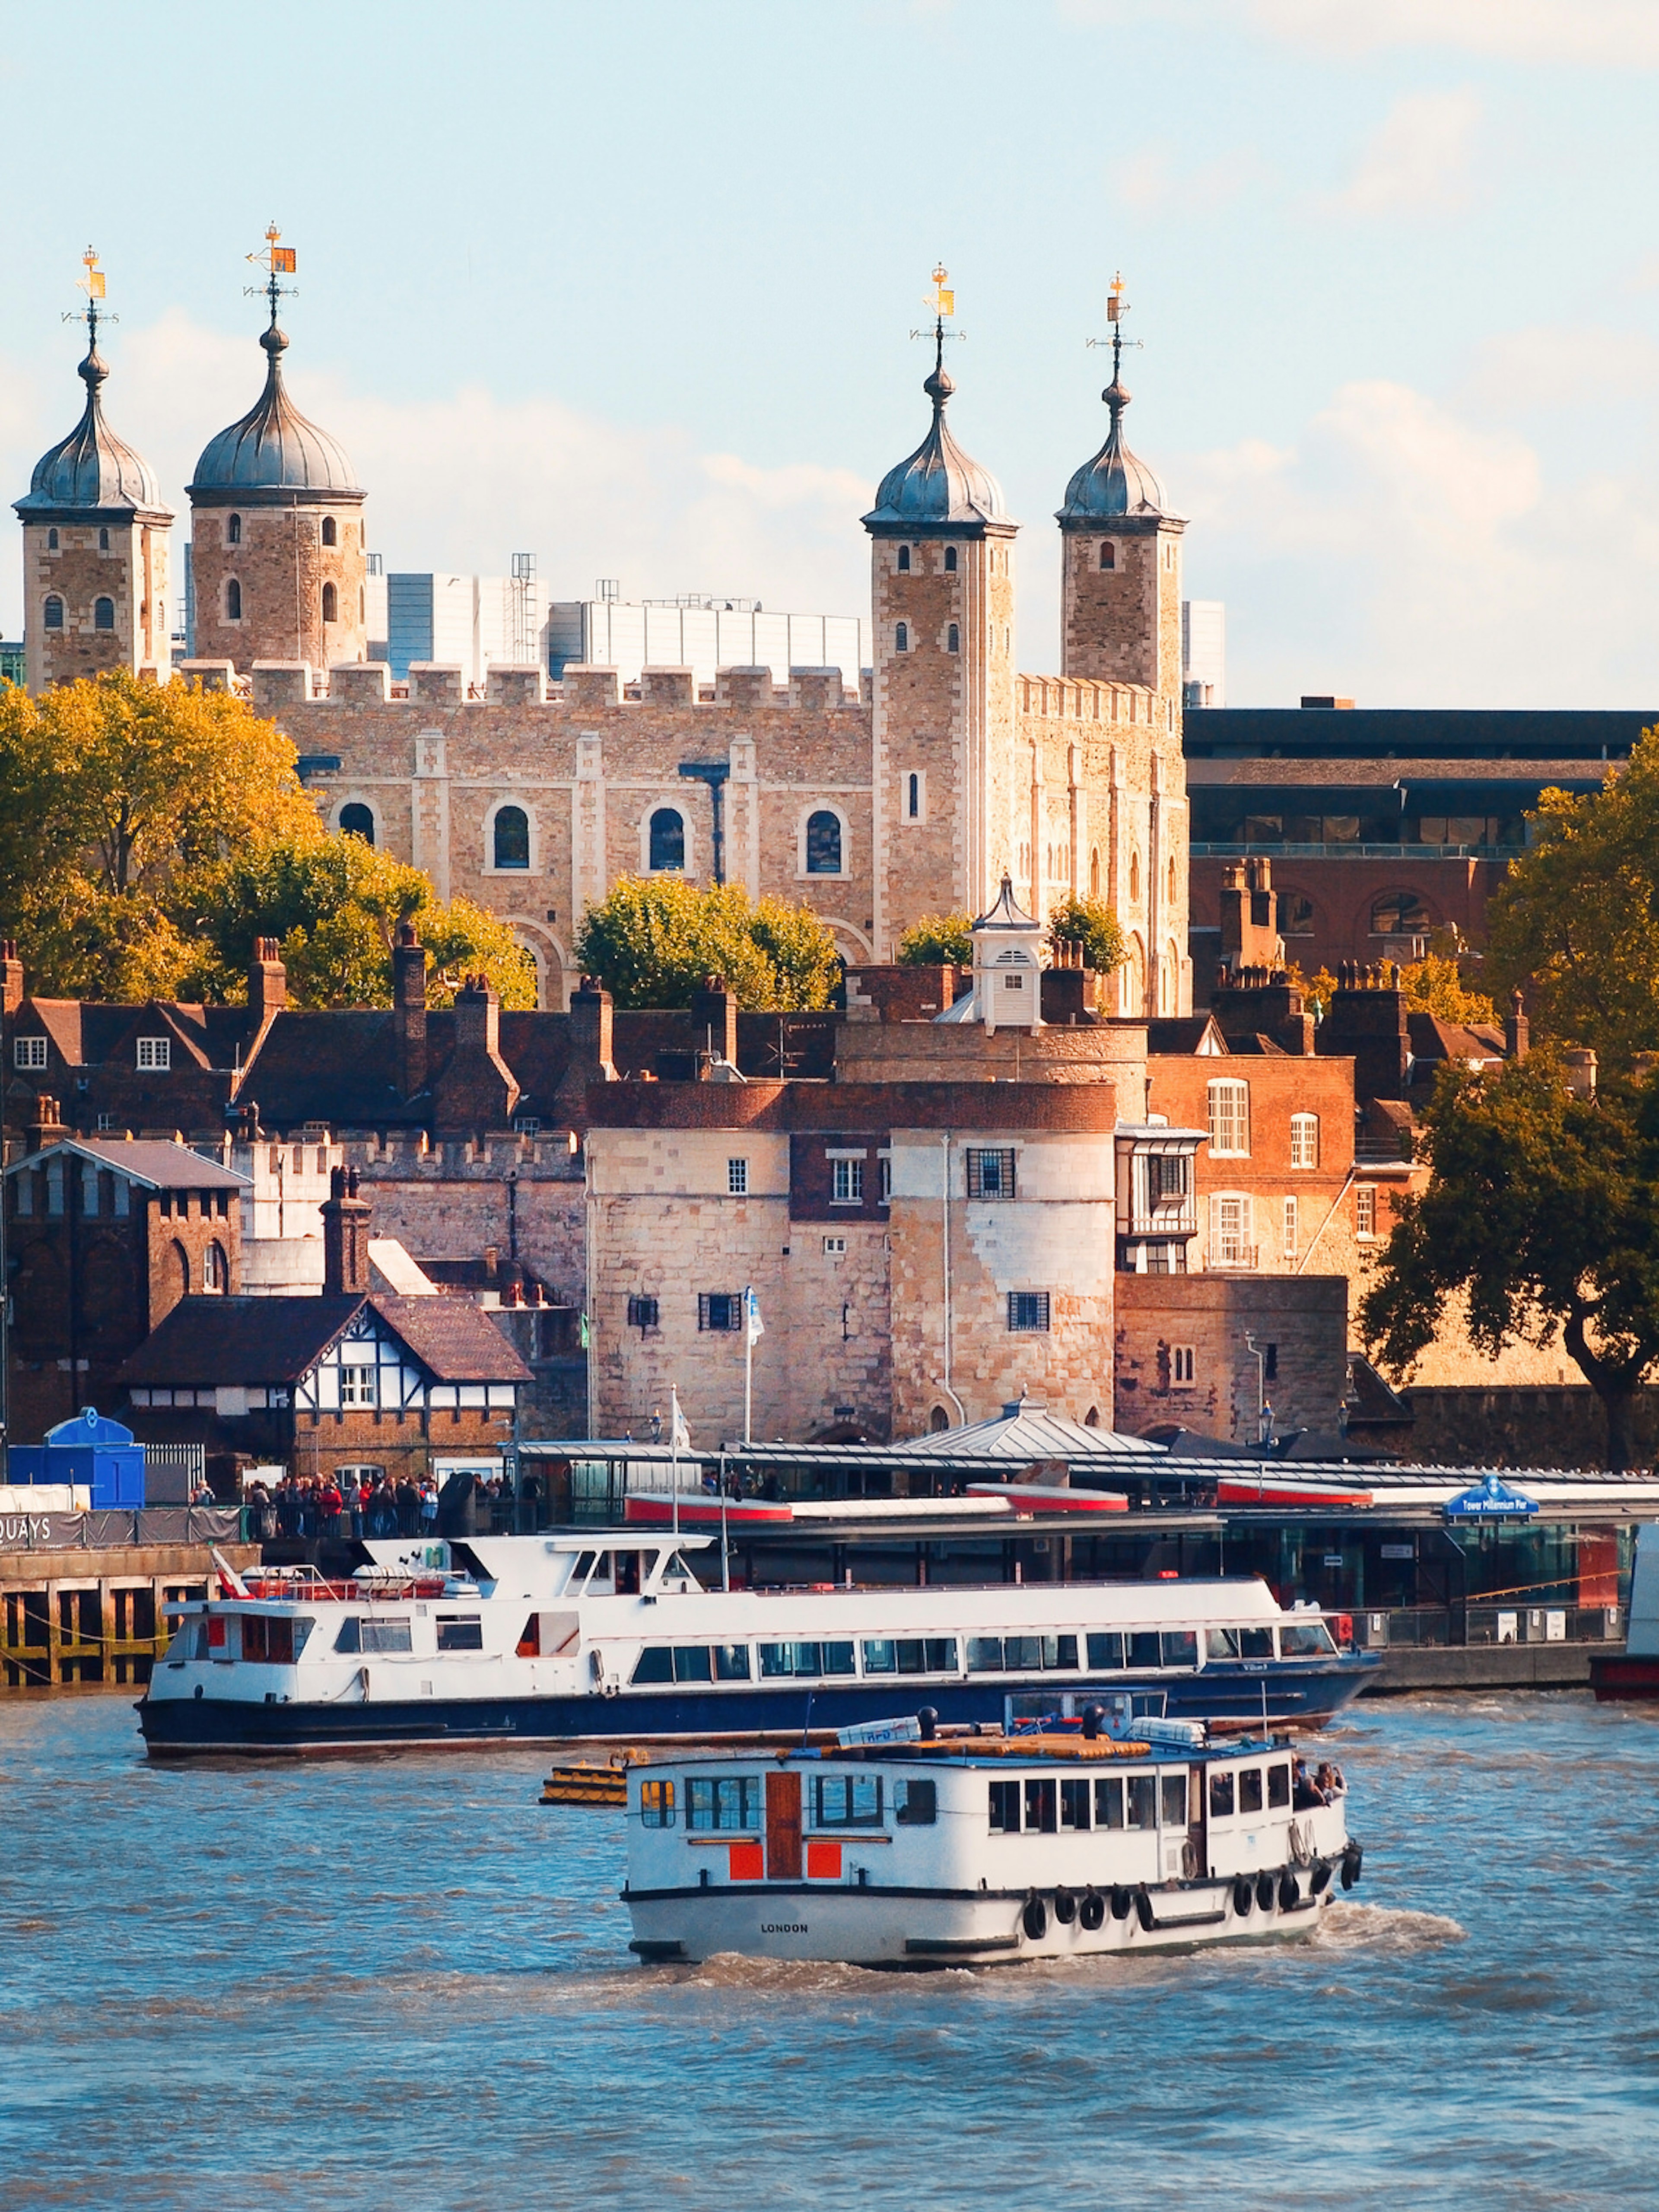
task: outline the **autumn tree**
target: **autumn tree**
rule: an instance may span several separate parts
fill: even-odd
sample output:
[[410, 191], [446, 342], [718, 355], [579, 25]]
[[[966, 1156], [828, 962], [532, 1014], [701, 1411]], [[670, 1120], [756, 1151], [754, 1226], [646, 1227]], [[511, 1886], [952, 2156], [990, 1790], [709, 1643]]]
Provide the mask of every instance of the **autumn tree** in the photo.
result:
[[832, 933], [810, 908], [769, 898], [752, 904], [740, 885], [700, 887], [678, 876], [621, 878], [604, 900], [588, 908], [576, 933], [575, 954], [581, 970], [599, 979], [623, 1007], [685, 1008], [709, 975], [721, 976], [745, 1011], [799, 1011], [826, 1008], [831, 1002], [842, 972]]
[[1443, 1327], [1448, 1299], [1461, 1295], [1473, 1345], [1495, 1358], [1510, 1344], [1560, 1341], [1600, 1400], [1606, 1417], [1608, 1465], [1621, 1472], [1632, 1461], [1634, 1395], [1659, 1356], [1659, 1083], [1616, 1080], [1588, 1097], [1571, 1087], [1564, 1064], [1547, 1048], [1492, 1073], [1462, 1068], [1443, 1071], [1429, 1107], [1419, 1146], [1431, 1169], [1426, 1189], [1404, 1201], [1382, 1255], [1380, 1275], [1361, 1305], [1360, 1325], [1369, 1346], [1401, 1377]]
[[1050, 910], [1047, 933], [1049, 948], [1081, 945], [1085, 967], [1101, 974], [1109, 974], [1121, 965], [1127, 954], [1127, 944], [1114, 909], [1103, 901], [1071, 895], [1058, 902]]
[[946, 914], [921, 915], [899, 939], [896, 952], [899, 964], [969, 967], [973, 960], [972, 916], [964, 910]]
[[1499, 1018], [1491, 996], [1469, 988], [1457, 958], [1450, 954], [1432, 951], [1420, 960], [1401, 966], [1399, 978], [1407, 1009], [1427, 1012], [1451, 1023], [1496, 1024]]

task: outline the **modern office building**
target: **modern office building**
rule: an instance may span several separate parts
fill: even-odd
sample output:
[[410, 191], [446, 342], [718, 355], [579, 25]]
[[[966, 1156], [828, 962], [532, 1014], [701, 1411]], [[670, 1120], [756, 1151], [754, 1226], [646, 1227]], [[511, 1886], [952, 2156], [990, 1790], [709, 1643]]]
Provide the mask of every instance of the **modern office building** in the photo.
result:
[[1225, 605], [1220, 601], [1182, 600], [1182, 608], [1183, 703], [1187, 708], [1224, 708], [1225, 705]]

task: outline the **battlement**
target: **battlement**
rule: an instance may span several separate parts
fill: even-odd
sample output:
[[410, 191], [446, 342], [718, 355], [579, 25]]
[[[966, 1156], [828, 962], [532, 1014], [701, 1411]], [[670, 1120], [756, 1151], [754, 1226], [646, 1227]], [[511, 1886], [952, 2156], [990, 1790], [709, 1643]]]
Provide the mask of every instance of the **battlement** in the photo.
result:
[[256, 661], [249, 684], [228, 661], [189, 661], [180, 664], [179, 675], [209, 690], [248, 692], [257, 712], [269, 713], [301, 705], [459, 709], [505, 706], [540, 708], [554, 720], [635, 707], [717, 715], [742, 713], [854, 714], [867, 712], [872, 701], [869, 672], [862, 672], [857, 689], [849, 690], [839, 667], [791, 667], [787, 686], [775, 685], [768, 666], [720, 668], [713, 686], [699, 684], [690, 667], [645, 667], [635, 683], [623, 684], [617, 669], [568, 663], [560, 681], [550, 681], [538, 664], [490, 665], [481, 696], [458, 665], [411, 663], [406, 681], [395, 683], [386, 663], [337, 664], [324, 677], [304, 662]]
[[1066, 678], [1020, 674], [1017, 678], [1019, 712], [1024, 716], [1106, 724], [1152, 726], [1157, 718], [1158, 694], [1149, 687], [1091, 679]]

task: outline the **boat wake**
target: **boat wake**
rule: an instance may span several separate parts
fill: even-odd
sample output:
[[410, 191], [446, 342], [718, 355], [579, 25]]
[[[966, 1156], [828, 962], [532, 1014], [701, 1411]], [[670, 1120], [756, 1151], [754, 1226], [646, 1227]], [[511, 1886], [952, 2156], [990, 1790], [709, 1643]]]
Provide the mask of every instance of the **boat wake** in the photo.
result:
[[1467, 1929], [1449, 1916], [1404, 1908], [1391, 1908], [1341, 1899], [1329, 1906], [1312, 1939], [1318, 1948], [1343, 1952], [1362, 1950], [1398, 1954], [1435, 1948], [1467, 1940]]

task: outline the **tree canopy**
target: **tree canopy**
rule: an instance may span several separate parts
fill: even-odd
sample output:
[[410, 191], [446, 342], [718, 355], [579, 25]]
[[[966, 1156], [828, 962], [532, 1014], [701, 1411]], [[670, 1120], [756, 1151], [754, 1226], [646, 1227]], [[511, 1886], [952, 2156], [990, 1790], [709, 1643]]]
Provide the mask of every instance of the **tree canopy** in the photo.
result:
[[1083, 948], [1085, 966], [1097, 972], [1108, 975], [1121, 965], [1127, 954], [1127, 943], [1114, 910], [1102, 901], [1070, 895], [1051, 908], [1047, 934], [1051, 949], [1079, 943]]
[[1452, 1023], [1495, 1024], [1499, 1018], [1491, 996], [1468, 988], [1456, 957], [1432, 951], [1419, 961], [1402, 965], [1399, 974], [1408, 1009], [1425, 1012]]
[[1494, 1357], [1512, 1342], [1549, 1343], [1557, 1334], [1601, 1401], [1607, 1420], [1609, 1465], [1621, 1469], [1630, 1463], [1633, 1395], [1659, 1356], [1659, 1084], [1614, 1081], [1589, 1098], [1575, 1093], [1556, 1054], [1545, 1048], [1492, 1073], [1449, 1068], [1439, 1077], [1420, 1141], [1431, 1173], [1425, 1190], [1404, 1200], [1359, 1317], [1365, 1340], [1395, 1376], [1405, 1376], [1443, 1324], [1448, 1297], [1463, 1294], [1473, 1345]]
[[588, 908], [577, 930], [574, 950], [581, 970], [601, 981], [620, 1006], [633, 1008], [684, 1008], [709, 976], [721, 976], [744, 1011], [801, 1011], [827, 1008], [839, 984], [841, 967], [832, 933], [810, 908], [768, 897], [752, 904], [740, 885], [699, 887], [678, 876], [620, 878], [604, 900]]
[[1620, 1064], [1638, 1052], [1659, 1049], [1659, 729], [1644, 731], [1628, 761], [1610, 773], [1601, 792], [1582, 796], [1547, 789], [1532, 817], [1532, 841], [1494, 894], [1488, 908], [1487, 977], [1499, 991], [1529, 984], [1534, 1022], [1556, 1039], [1577, 1042]]
[[534, 1005], [534, 969], [505, 924], [462, 899], [444, 906], [426, 876], [375, 852], [361, 839], [328, 834], [298, 778], [295, 749], [282, 732], [235, 696], [173, 683], [158, 686], [122, 671], [57, 687], [38, 697], [0, 684], [0, 921], [19, 941], [32, 988], [41, 994], [134, 1001], [150, 997], [238, 998], [255, 937], [279, 939], [296, 1002], [307, 1006], [390, 1003], [392, 935], [399, 919], [414, 918], [434, 951], [441, 1000], [463, 969], [489, 973], [507, 1005]]
[[965, 911], [922, 916], [898, 940], [896, 957], [899, 964], [970, 966], [973, 958], [972, 916]]

